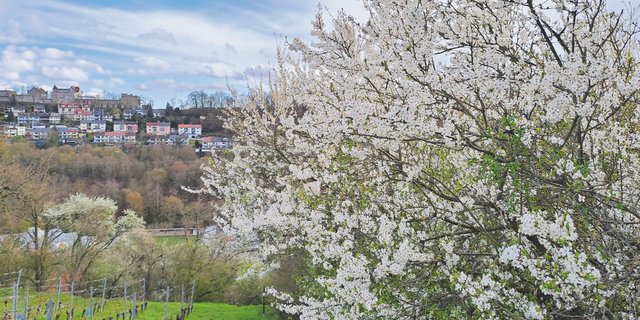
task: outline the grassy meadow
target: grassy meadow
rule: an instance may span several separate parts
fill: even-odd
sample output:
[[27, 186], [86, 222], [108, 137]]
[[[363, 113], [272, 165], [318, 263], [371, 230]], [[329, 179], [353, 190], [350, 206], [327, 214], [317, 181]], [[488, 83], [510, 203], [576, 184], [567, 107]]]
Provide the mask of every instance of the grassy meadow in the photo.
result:
[[[248, 320], [277, 319], [271, 309], [267, 307], [265, 318], [262, 314], [262, 305], [237, 306], [217, 303], [194, 303], [192, 314], [185, 319], [194, 320]], [[46, 319], [46, 304], [48, 300], [56, 301], [58, 294], [41, 292], [37, 293], [29, 292], [29, 319]], [[106, 319], [110, 317], [116, 318], [116, 314], [125, 312], [131, 305], [131, 300], [118, 299], [106, 299], [103, 310], [95, 313], [92, 319]], [[165, 302], [148, 302], [147, 310], [138, 314], [137, 319], [142, 320], [154, 320], [163, 319], [165, 312]], [[6, 312], [9, 316], [12, 312], [12, 298], [10, 289], [2, 288], [0, 292], [0, 317], [3, 317]], [[89, 319], [88, 315], [83, 317], [81, 313], [91, 305], [90, 298], [75, 296], [73, 300], [74, 312], [74, 319]], [[69, 309], [71, 304], [69, 293], [65, 292], [60, 295], [61, 307], [59, 311], [60, 319], [67, 319], [66, 313]], [[179, 302], [169, 302], [169, 319], [175, 319], [181, 308], [188, 306]], [[21, 290], [17, 310], [21, 315], [24, 311], [25, 290]], [[93, 304], [99, 304], [101, 300], [101, 295], [93, 298]], [[56, 319], [55, 312], [52, 319]]]

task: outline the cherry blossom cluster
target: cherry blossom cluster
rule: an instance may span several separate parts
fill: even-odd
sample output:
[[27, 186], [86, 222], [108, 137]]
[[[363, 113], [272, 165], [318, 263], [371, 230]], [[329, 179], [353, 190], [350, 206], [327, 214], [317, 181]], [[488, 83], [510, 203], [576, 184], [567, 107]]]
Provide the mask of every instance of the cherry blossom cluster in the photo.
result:
[[205, 191], [225, 200], [216, 219], [229, 230], [259, 242], [264, 261], [273, 261], [294, 251], [303, 255], [306, 268], [300, 280], [301, 295], [270, 289], [280, 309], [306, 319], [522, 318], [587, 317], [637, 318], [640, 314], [640, 114], [639, 103], [640, 75], [638, 32], [630, 15], [606, 11], [605, 1], [445, 0], [365, 0], [369, 20], [359, 22], [342, 11], [328, 19], [319, 12], [314, 21], [313, 44], [295, 40], [279, 55], [279, 64], [267, 89], [256, 88], [247, 104], [235, 111], [226, 126], [237, 133], [238, 147], [213, 159], [204, 169]]

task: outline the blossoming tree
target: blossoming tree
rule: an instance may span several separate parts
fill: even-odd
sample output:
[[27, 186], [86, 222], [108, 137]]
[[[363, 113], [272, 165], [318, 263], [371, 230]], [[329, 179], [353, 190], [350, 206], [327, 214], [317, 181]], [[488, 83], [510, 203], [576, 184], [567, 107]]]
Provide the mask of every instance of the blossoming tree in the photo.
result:
[[137, 216], [134, 211], [127, 209], [123, 211], [121, 215], [117, 217], [117, 205], [114, 200], [104, 197], [92, 197], [79, 193], [70, 196], [62, 203], [48, 208], [44, 214], [46, 219], [63, 231], [75, 233], [72, 242], [66, 250], [68, 254], [66, 258], [68, 270], [71, 276], [72, 281], [80, 282], [97, 259], [101, 255], [115, 243], [126, 236], [132, 231], [144, 227], [144, 220]]
[[225, 198], [219, 217], [234, 229], [257, 238], [265, 258], [294, 250], [303, 251], [307, 267], [300, 296], [271, 290], [281, 309], [305, 318], [363, 319], [370, 318], [409, 319], [443, 317], [469, 318], [640, 317], [640, 135], [638, 29], [630, 15], [608, 12], [602, 0], [563, 1], [501, 0], [365, 0], [370, 19], [359, 23], [343, 12], [327, 21], [320, 13], [314, 22], [312, 45], [296, 39], [282, 56], [267, 98], [259, 91], [227, 124], [240, 143], [230, 155], [214, 158], [204, 171], [205, 191]]

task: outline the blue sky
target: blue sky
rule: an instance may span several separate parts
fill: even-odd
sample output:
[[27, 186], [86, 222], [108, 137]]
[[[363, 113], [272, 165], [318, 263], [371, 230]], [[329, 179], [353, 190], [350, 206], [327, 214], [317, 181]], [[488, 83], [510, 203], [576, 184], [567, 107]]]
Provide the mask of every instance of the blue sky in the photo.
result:
[[[164, 0], [96, 0], [90, 1], [68, 0], [0, 0], [0, 88], [12, 88], [21, 91], [37, 85], [48, 90], [54, 85], [61, 87], [80, 85], [85, 94], [134, 93], [152, 101], [156, 107], [163, 107], [171, 98], [182, 99], [191, 91], [201, 89], [207, 91], [227, 90], [227, 84], [243, 91], [257, 70], [273, 64], [278, 39], [300, 37], [309, 40], [310, 24], [318, 5], [318, 1], [277, 0], [248, 0], [228, 1], [194, 0], [186, 1]], [[330, 13], [342, 8], [358, 16], [364, 16], [364, 10], [358, 0], [319, 0]]]

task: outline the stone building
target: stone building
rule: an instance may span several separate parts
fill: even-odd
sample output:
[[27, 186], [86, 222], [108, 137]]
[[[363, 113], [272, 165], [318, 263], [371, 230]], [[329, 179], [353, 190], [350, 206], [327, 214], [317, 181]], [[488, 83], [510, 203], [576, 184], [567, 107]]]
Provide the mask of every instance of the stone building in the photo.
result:
[[57, 103], [64, 103], [73, 102], [78, 99], [82, 96], [82, 92], [79, 86], [72, 86], [67, 89], [58, 88], [55, 84], [51, 93], [51, 98], [52, 102]]

